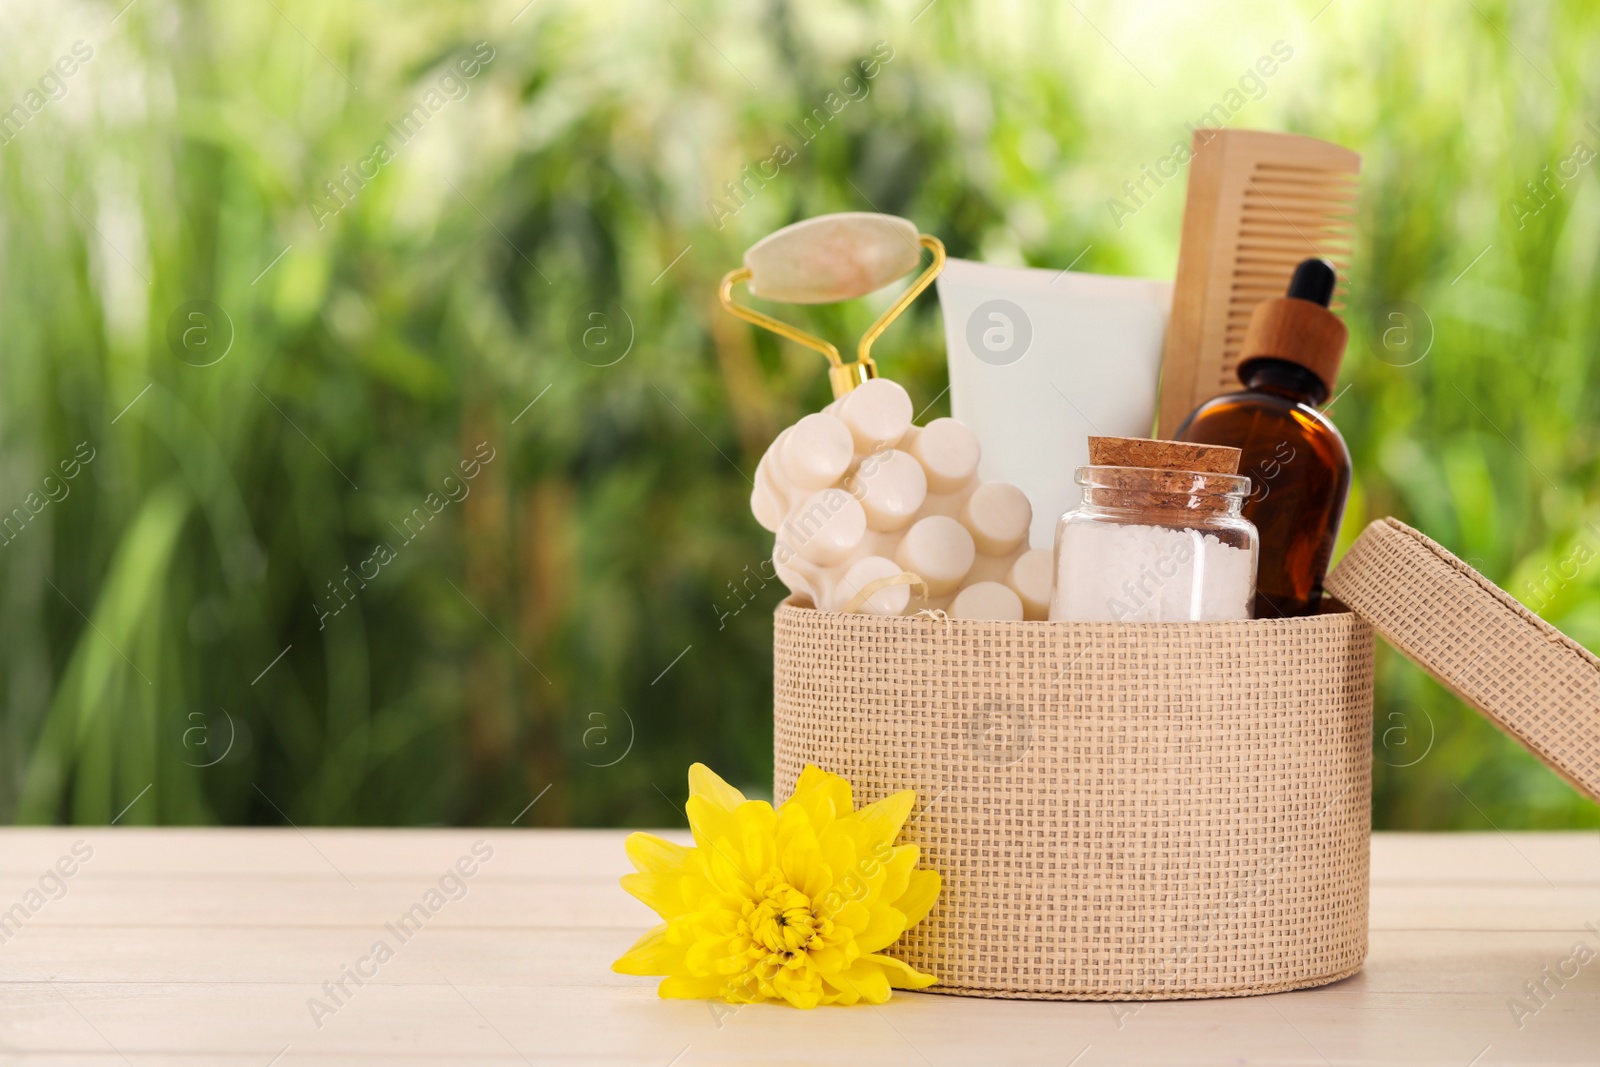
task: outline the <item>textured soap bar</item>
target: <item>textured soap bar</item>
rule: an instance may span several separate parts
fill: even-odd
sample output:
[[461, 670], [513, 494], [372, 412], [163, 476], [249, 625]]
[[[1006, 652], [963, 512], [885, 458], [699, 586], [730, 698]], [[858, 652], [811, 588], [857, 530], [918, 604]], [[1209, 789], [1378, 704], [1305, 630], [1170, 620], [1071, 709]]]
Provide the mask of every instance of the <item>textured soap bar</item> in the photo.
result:
[[910, 396], [895, 382], [879, 378], [866, 382], [819, 413], [808, 415], [779, 435], [759, 462], [751, 509], [762, 526], [776, 534], [774, 561], [778, 575], [796, 596], [823, 610], [899, 615], [928, 608], [946, 610], [961, 618], [1043, 620], [1048, 612], [1049, 549], [1030, 552], [1026, 538], [1033, 511], [1027, 497], [1013, 485], [981, 482], [976, 474], [981, 450], [973, 431], [954, 419], [940, 418], [923, 427], [914, 426]]

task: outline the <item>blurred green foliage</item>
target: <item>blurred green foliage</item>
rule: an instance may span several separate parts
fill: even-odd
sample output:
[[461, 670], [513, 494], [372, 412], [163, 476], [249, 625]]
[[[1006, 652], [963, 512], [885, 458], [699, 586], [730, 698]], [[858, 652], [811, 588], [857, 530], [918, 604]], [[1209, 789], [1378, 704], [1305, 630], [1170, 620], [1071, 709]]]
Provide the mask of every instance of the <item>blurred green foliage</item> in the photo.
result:
[[[1334, 408], [1358, 467], [1344, 544], [1371, 518], [1392, 514], [1423, 528], [1592, 648], [1600, 641], [1600, 496], [1596, 468], [1600, 286], [1595, 163], [1572, 164], [1576, 144], [1600, 150], [1600, 111], [1585, 85], [1600, 64], [1600, 10], [1579, 1], [1533, 5], [1234, 4], [790, 3], [357, 2], [174, 0], [18, 7], [0, 13], [0, 108], [24, 108], [0, 140], [0, 514], [25, 509], [0, 538], [0, 818], [107, 822], [172, 823], [536, 824], [668, 824], [687, 764], [702, 759], [757, 794], [770, 787], [771, 617], [781, 588], [751, 579], [771, 540], [748, 516], [749, 475], [775, 432], [828, 399], [820, 360], [722, 316], [714, 286], [753, 240], [799, 217], [853, 208], [905, 214], [969, 259], [1171, 277], [1184, 196], [1176, 179], [1119, 226], [1109, 204], [1280, 41], [1293, 56], [1232, 110], [1232, 124], [1303, 132], [1353, 146], [1366, 157], [1345, 391]], [[1417, 828], [1600, 825], [1598, 810], [1397, 654], [1382, 650], [1378, 690], [1375, 823]], [[948, 413], [939, 312], [930, 295], [877, 346], [880, 362], [932, 416]], [[857, 336], [888, 297], [801, 316], [830, 337]], [[791, 129], [833, 93], [847, 101], [808, 142]], [[767, 181], [745, 178], [782, 140], [794, 155]], [[870, 82], [844, 80], [876, 57]]]

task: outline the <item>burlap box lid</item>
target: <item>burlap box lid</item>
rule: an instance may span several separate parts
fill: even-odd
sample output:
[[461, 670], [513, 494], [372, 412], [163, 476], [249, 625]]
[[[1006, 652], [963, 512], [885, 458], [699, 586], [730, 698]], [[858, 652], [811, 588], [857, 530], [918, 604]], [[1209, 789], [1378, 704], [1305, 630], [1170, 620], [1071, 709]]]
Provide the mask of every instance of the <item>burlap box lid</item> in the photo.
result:
[[1326, 581], [1326, 589], [1381, 633], [1390, 643], [1507, 732], [1589, 797], [1600, 800], [1600, 658], [1557, 630], [1433, 540], [1392, 518], [1370, 523]]

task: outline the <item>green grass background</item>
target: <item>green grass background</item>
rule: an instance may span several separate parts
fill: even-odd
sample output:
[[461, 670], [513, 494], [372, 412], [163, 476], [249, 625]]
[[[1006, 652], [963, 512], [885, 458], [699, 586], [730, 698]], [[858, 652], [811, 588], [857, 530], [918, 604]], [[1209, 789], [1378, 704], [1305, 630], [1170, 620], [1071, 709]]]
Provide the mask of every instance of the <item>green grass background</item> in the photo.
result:
[[[1421, 527], [1590, 647], [1600, 648], [1597, 440], [1600, 193], [1577, 145], [1600, 151], [1600, 8], [1580, 2], [1073, 4], [488, 0], [349, 2], [120, 1], [7, 6], [0, 14], [0, 109], [48, 99], [0, 149], [0, 511], [28, 505], [29, 518], [0, 549], [0, 819], [91, 822], [148, 823], [506, 824], [532, 825], [673, 823], [686, 765], [702, 759], [754, 793], [770, 789], [771, 612], [782, 590], [749, 579], [771, 544], [749, 515], [747, 477], [775, 432], [828, 399], [819, 359], [730, 320], [715, 307], [715, 282], [755, 239], [795, 219], [842, 209], [903, 213], [964, 257], [1171, 278], [1184, 196], [1180, 177], [1118, 226], [1108, 202], [1220, 102], [1234, 125], [1308, 133], [1357, 148], [1365, 158], [1344, 393], [1334, 408], [1358, 471], [1344, 539], [1388, 513]], [[1395, 653], [1379, 651], [1375, 825], [1436, 828], [1600, 826], [1600, 811]], [[880, 364], [935, 415], [948, 413], [940, 316], [931, 294], [877, 346]], [[362, 161], [431, 90], [446, 101], [335, 214], [323, 185]], [[877, 48], [892, 57], [808, 145], [790, 130]], [[483, 441], [494, 458], [406, 544], [397, 530]], [[232, 347], [212, 366], [167, 336], [200, 299], [227, 315], [197, 339]], [[784, 140], [796, 156], [731, 214], [723, 187]], [[882, 305], [870, 301], [800, 316], [832, 337], [856, 336]], [[335, 617], [329, 588], [387, 542], [395, 554]], [[1260, 87], [1228, 95], [1276, 44], [1292, 53]], [[40, 81], [81, 40], [93, 55], [60, 83]], [[472, 79], [443, 81], [481, 43], [493, 53]], [[81, 442], [94, 458], [61, 480]]]

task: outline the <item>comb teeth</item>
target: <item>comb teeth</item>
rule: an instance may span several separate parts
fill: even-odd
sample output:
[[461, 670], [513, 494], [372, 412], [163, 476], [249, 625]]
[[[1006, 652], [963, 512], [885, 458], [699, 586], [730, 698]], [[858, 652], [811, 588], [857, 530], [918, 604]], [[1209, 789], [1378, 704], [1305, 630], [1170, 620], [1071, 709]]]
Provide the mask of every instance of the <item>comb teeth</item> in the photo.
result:
[[1213, 384], [1219, 393], [1238, 387], [1237, 371], [1240, 351], [1250, 317], [1258, 303], [1284, 294], [1297, 263], [1314, 256], [1332, 261], [1340, 279], [1331, 310], [1342, 311], [1358, 187], [1352, 175], [1257, 160], [1245, 178], [1239, 213], [1238, 239], [1235, 245], [1219, 376]]
[[1160, 434], [1169, 438], [1192, 409], [1212, 397], [1238, 388], [1237, 363], [1250, 317], [1259, 302], [1284, 295], [1297, 263], [1316, 256], [1333, 262], [1340, 278], [1331, 309], [1341, 311], [1350, 263], [1360, 157], [1347, 149], [1307, 137], [1242, 130], [1197, 130], [1190, 170], [1174, 303], [1164, 357]]

